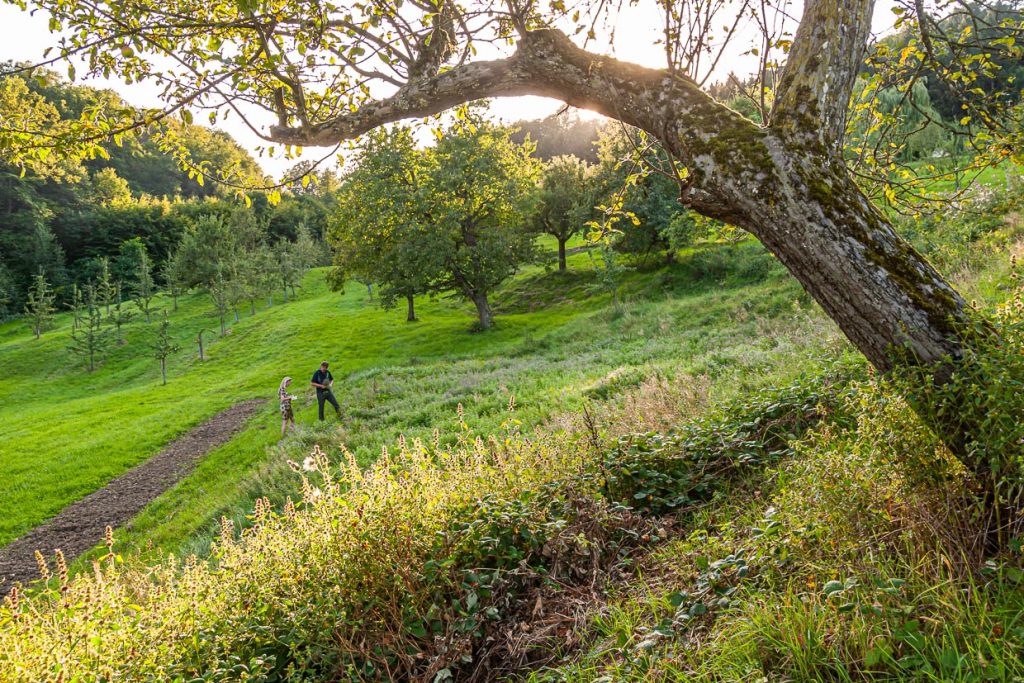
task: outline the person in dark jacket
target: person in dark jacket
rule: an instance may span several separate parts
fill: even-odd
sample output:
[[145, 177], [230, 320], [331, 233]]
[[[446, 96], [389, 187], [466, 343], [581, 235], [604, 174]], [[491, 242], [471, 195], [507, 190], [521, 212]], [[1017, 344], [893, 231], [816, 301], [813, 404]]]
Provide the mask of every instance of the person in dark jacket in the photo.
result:
[[320, 422], [324, 420], [324, 406], [325, 402], [329, 402], [334, 408], [338, 417], [340, 418], [340, 408], [331, 388], [333, 384], [333, 377], [329, 371], [329, 363], [324, 360], [316, 372], [312, 376], [311, 384], [316, 388], [316, 392], [319, 410], [318, 413]]

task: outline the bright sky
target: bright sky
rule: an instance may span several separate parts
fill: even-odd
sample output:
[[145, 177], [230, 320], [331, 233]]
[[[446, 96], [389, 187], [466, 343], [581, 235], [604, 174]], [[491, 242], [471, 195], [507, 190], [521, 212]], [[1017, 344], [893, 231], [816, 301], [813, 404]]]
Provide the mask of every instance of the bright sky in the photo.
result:
[[[656, 41], [659, 37], [660, 22], [655, 3], [638, 3], [632, 7], [625, 7], [619, 15], [615, 30], [616, 38], [613, 47], [605, 43], [588, 45], [588, 49], [612, 54], [621, 59], [653, 67], [664, 66], [664, 53]], [[57, 37], [48, 30], [48, 15], [40, 10], [32, 15], [0, 0], [0, 60], [41, 61], [44, 49], [57, 43]], [[556, 100], [534, 97], [498, 98], [492, 102], [492, 112], [499, 118], [507, 122], [545, 117], [561, 109], [564, 105]], [[139, 106], [160, 106], [157, 87], [144, 83], [126, 84], [116, 80], [94, 79], [79, 81], [85, 84], [114, 89], [129, 103]], [[723, 78], [731, 71], [743, 75], [756, 70], [756, 58], [735, 56], [747, 49], [750, 39], [741, 37], [731, 49], [733, 56], [722, 59], [712, 80]], [[230, 119], [218, 126], [228, 132], [245, 147], [252, 150], [263, 142], [239, 121]], [[880, 0], [876, 5], [874, 28], [877, 34], [892, 26], [891, 0]], [[263, 157], [258, 160], [269, 174], [277, 178], [295, 161]], [[251, 118], [252, 123], [267, 125], [273, 123], [273, 116], [258, 113]], [[327, 151], [308, 150], [303, 158], [320, 158]], [[798, 17], [803, 4], [797, 0], [790, 11]]]

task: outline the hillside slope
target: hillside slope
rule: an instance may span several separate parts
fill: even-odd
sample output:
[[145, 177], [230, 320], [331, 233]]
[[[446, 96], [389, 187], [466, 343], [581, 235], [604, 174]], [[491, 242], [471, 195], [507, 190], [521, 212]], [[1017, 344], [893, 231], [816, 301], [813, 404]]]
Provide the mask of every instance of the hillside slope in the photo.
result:
[[[283, 455], [327, 436], [345, 444], [366, 464], [401, 433], [423, 436], [455, 424], [457, 405], [480, 430], [498, 427], [514, 394], [520, 420], [531, 424], [578, 405], [584, 397], [605, 398], [658, 373], [716, 376], [736, 372], [755, 384], [759, 372], [788, 363], [830, 329], [800, 299], [796, 287], [756, 244], [748, 243], [727, 254], [714, 247], [687, 255], [672, 269], [629, 273], [621, 286], [629, 303], [620, 311], [609, 309], [608, 296], [597, 289], [592, 261], [586, 253], [574, 254], [568, 275], [531, 267], [498, 295], [499, 329], [485, 334], [470, 333], [471, 311], [455, 301], [422, 301], [419, 306], [421, 323], [406, 324], [397, 313], [380, 310], [357, 285], [341, 296], [326, 289], [321, 270], [309, 274], [299, 300], [244, 314], [225, 338], [212, 341], [217, 325], [205, 294], [186, 296], [169, 319], [181, 349], [169, 362], [169, 384], [160, 386], [157, 364], [147, 346], [152, 332], [138, 318], [127, 327], [125, 346], [116, 347], [93, 374], [68, 352], [70, 319], [66, 315], [37, 342], [23, 323], [11, 322], [0, 327], [0, 398], [3, 402], [0, 440], [9, 493], [0, 499], [0, 544], [6, 543], [158, 451], [166, 443], [230, 405], [254, 397], [274, 398], [279, 380], [287, 374], [295, 379], [299, 432], [279, 444], [276, 405], [269, 406], [246, 432], [208, 456], [195, 474], [153, 507], [133, 526], [139, 541], [151, 540], [171, 549], [228, 509], [241, 520], [255, 497], [268, 494], [281, 501], [287, 489]], [[307, 377], [322, 359], [331, 359], [345, 419], [320, 427]], [[196, 333], [207, 328], [207, 362], [197, 361]]]

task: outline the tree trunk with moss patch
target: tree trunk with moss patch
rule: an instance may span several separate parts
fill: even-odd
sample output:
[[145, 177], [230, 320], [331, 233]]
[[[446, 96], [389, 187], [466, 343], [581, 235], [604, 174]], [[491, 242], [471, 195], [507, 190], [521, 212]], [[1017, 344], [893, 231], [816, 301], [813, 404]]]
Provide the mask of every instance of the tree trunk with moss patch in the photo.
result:
[[951, 367], [945, 358], [960, 359], [963, 345], [955, 324], [967, 318], [963, 299], [893, 228], [857, 187], [842, 160], [843, 132], [852, 88], [863, 59], [874, 5], [872, 0], [808, 0], [776, 93], [775, 104], [767, 125], [758, 125], [711, 98], [695, 82], [678, 73], [638, 66], [582, 50], [560, 31], [541, 28], [520, 33], [515, 54], [507, 59], [467, 63], [416, 78], [385, 99], [364, 103], [358, 110], [314, 126], [272, 128], [272, 135], [282, 143], [331, 145], [391, 121], [434, 114], [464, 102], [491, 96], [541, 95], [594, 111], [649, 132], [689, 171], [680, 199], [696, 212], [746, 228], [776, 255], [860, 351], [882, 372], [908, 361], [934, 366], [938, 381], [948, 377]]

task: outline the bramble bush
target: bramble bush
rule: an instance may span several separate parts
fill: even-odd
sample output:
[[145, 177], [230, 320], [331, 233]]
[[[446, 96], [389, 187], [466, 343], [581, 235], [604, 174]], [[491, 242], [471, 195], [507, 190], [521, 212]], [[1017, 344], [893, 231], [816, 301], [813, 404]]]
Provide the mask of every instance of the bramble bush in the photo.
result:
[[[948, 452], [888, 378], [846, 384], [830, 414], [786, 447], [790, 457], [771, 458], [758, 474], [727, 488], [717, 481], [714, 505], [691, 506], [675, 521], [672, 538], [645, 558], [618, 600], [594, 610], [583, 648], [565, 652], [562, 664], [530, 673], [529, 681], [769, 680], [796, 681], [1024, 681], [1024, 559], [1019, 538], [996, 557], [984, 548], [985, 520], [976, 513], [969, 472]], [[697, 479], [675, 452], [669, 468], [653, 459], [644, 463], [688, 487]], [[698, 473], [707, 463], [695, 463]]]
[[765, 390], [731, 402], [716, 415], [695, 419], [668, 433], [650, 432], [621, 436], [604, 457], [602, 471], [604, 482], [601, 492], [608, 498], [647, 512], [664, 514], [706, 502], [732, 478], [743, 472], [774, 463], [793, 453], [791, 444], [827, 415], [834, 422], [845, 418], [836, 413], [856, 368], [837, 365], [829, 376], [798, 380], [787, 387]]

